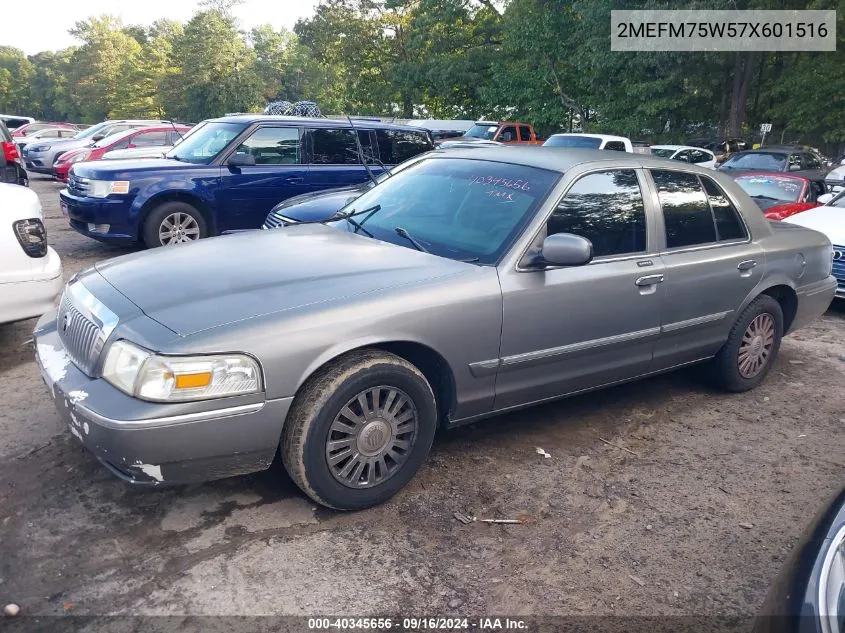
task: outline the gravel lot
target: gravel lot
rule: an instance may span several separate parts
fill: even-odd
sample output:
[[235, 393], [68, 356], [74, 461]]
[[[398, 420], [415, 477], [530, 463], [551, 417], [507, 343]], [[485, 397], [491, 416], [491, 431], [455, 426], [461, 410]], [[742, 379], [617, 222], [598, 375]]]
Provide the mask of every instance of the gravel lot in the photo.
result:
[[[61, 426], [34, 363], [29, 340], [34, 321], [0, 326], [0, 603], [17, 602], [27, 614], [456, 614], [505, 614], [744, 615], [756, 612], [770, 583], [809, 519], [845, 482], [845, 340], [845, 302], [840, 302], [815, 324], [786, 339], [770, 379], [751, 394], [727, 395], [710, 391], [690, 372], [678, 373], [505, 416], [438, 436], [430, 460], [407, 488], [386, 505], [351, 515], [316, 509], [277, 467], [258, 475], [194, 486], [149, 491], [130, 488], [107, 473]], [[63, 258], [66, 275], [127, 251], [93, 242], [70, 230], [58, 211], [58, 184], [35, 176], [32, 184], [44, 203], [50, 242]], [[488, 518], [531, 517], [526, 525], [461, 524], [452, 515], [457, 511]]]

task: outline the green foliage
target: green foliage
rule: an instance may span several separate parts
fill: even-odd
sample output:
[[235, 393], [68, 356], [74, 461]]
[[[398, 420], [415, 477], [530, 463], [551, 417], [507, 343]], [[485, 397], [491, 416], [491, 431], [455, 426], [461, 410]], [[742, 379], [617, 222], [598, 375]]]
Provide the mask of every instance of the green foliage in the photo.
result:
[[312, 17], [299, 21], [292, 32], [265, 24], [243, 33], [231, 11], [241, 0], [202, 0], [196, 14], [185, 24], [161, 19], [151, 26], [125, 25], [107, 15], [77, 23], [72, 32], [80, 42], [79, 47], [27, 57], [15, 49], [0, 46], [0, 111], [90, 122], [107, 117], [166, 117], [194, 121], [235, 111], [258, 111], [270, 100], [315, 100], [324, 112], [407, 117], [520, 119], [533, 123], [543, 133], [574, 129], [618, 133], [655, 140], [682, 140], [697, 129], [699, 135], [755, 130], [760, 122], [771, 121], [787, 141], [845, 142], [845, 0], [688, 0], [684, 8], [745, 8], [838, 9], [839, 50], [834, 53], [615, 53], [610, 50], [610, 10], [667, 7], [664, 0], [320, 0]]

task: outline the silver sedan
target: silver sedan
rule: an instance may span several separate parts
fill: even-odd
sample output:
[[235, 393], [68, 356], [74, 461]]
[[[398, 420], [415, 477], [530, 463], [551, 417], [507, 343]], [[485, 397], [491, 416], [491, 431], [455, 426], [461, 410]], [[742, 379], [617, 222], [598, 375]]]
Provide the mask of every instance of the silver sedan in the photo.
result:
[[739, 393], [757, 386], [771, 369], [783, 337], [824, 313], [835, 293], [830, 242], [819, 232], [765, 220], [755, 203], [727, 177], [708, 169], [636, 155], [588, 150], [499, 147], [436, 151], [361, 195], [331, 221], [234, 235], [114, 259], [83, 272], [67, 286], [58, 312], [44, 316], [36, 327], [37, 358], [47, 385], [71, 432], [114, 474], [132, 483], [153, 485], [197, 481], [265, 469], [278, 453], [292, 478], [314, 501], [339, 509], [358, 509], [384, 501], [405, 485], [424, 462], [438, 426], [453, 427], [503, 412], [703, 362], [714, 382]]

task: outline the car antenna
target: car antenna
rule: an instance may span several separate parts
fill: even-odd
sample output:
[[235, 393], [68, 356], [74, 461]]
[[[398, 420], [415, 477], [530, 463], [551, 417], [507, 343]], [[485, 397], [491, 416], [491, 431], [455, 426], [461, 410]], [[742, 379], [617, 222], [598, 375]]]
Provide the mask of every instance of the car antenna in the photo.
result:
[[175, 124], [173, 120], [168, 120], [167, 123], [169, 123], [173, 128], [175, 132], [179, 135], [181, 141], [182, 140], [184, 139], [184, 137], [178, 129]]
[[369, 178], [375, 186], [379, 183], [373, 174], [369, 166], [365, 156], [358, 132], [350, 116], [347, 114], [347, 119], [353, 131], [355, 137], [358, 156], [366, 171]]

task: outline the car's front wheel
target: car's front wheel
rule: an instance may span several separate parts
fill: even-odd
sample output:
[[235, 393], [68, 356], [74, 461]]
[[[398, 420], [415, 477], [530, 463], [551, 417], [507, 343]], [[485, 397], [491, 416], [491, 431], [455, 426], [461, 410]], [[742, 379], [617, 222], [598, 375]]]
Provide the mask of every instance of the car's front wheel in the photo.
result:
[[752, 389], [761, 383], [770, 370], [777, 356], [783, 333], [783, 314], [779, 303], [773, 298], [767, 295], [761, 295], [749, 304], [736, 321], [725, 344], [713, 361], [712, 368], [713, 376], [720, 387], [728, 391], [742, 392]]
[[158, 206], [148, 215], [144, 223], [143, 232], [144, 243], [150, 248], [190, 242], [206, 237], [208, 234], [206, 222], [201, 213], [192, 205], [181, 201], [169, 201]]
[[413, 365], [398, 356], [378, 350], [363, 350], [343, 356], [319, 371], [299, 392], [293, 404], [284, 428], [281, 450], [284, 465], [292, 479], [306, 494], [319, 503], [336, 509], [355, 510], [382, 503], [391, 497], [411, 479], [428, 455], [436, 431], [437, 409], [434, 393], [424, 375]]

